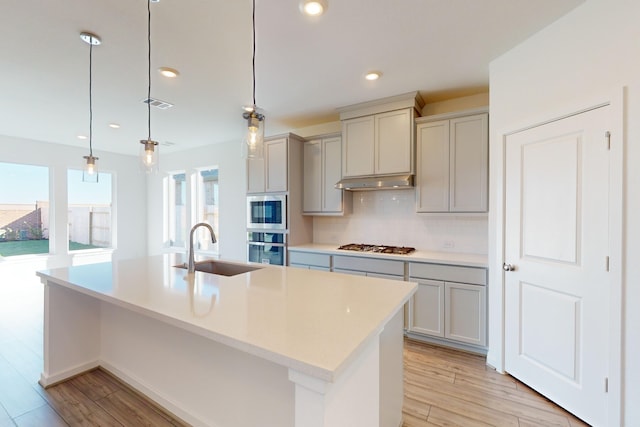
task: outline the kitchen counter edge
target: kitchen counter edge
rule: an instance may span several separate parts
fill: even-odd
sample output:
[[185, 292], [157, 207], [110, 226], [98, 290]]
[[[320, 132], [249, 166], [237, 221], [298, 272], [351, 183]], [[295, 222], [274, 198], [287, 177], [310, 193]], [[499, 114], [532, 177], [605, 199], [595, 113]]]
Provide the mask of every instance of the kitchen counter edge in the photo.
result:
[[342, 250], [337, 249], [338, 245], [322, 244], [313, 244], [289, 246], [287, 250], [292, 251], [345, 256], [362, 257], [378, 259], [390, 259], [408, 262], [414, 262], [473, 267], [484, 268], [488, 268], [488, 255], [482, 254], [427, 251], [417, 250], [413, 253], [404, 255], [398, 254], [388, 254]]

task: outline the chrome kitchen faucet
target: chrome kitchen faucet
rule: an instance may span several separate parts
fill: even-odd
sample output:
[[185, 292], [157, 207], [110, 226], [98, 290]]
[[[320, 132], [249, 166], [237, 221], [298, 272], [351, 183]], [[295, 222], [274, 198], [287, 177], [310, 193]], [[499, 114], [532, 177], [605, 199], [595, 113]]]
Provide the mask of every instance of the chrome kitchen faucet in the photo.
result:
[[194, 239], [194, 235], [197, 228], [202, 227], [206, 227], [210, 231], [212, 244], [217, 242], [215, 234], [211, 225], [207, 223], [201, 222], [193, 226], [190, 232], [189, 248], [188, 261], [188, 273], [195, 273], [194, 249], [194, 245], [193, 243]]

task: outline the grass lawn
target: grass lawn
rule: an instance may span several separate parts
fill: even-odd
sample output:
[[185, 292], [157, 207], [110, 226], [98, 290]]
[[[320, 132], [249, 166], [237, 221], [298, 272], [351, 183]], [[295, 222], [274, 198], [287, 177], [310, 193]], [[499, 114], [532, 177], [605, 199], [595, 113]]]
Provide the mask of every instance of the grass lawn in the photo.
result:
[[[45, 254], [49, 252], [49, 240], [26, 240], [22, 241], [10, 241], [0, 242], [0, 256], [6, 257], [18, 255], [37, 254]], [[87, 245], [69, 241], [69, 250], [79, 250], [100, 248], [97, 246]]]

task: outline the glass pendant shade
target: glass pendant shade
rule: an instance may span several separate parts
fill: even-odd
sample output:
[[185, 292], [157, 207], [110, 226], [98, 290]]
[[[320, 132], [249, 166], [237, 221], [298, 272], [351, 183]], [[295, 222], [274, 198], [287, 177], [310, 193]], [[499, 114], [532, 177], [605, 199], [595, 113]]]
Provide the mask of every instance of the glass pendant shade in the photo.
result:
[[265, 119], [264, 115], [257, 113], [255, 110], [250, 112], [245, 112], [243, 116], [247, 121], [247, 128], [244, 140], [244, 144], [246, 151], [246, 158], [262, 158], [264, 150], [264, 129]]
[[141, 171], [148, 173], [154, 173], [158, 172], [159, 166], [159, 149], [158, 142], [150, 140], [140, 140], [140, 165]]
[[84, 159], [86, 159], [86, 164], [83, 170], [83, 182], [90, 183], [98, 183], [98, 171], [97, 167], [96, 162], [99, 158], [92, 156], [84, 156]]

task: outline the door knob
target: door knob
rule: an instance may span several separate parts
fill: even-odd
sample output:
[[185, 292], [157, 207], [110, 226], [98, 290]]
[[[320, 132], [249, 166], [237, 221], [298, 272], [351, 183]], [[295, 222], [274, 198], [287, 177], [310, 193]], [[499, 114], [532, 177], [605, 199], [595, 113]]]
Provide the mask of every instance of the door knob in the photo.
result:
[[511, 264], [505, 263], [503, 265], [503, 270], [506, 272], [513, 271], [515, 270], [515, 266]]

